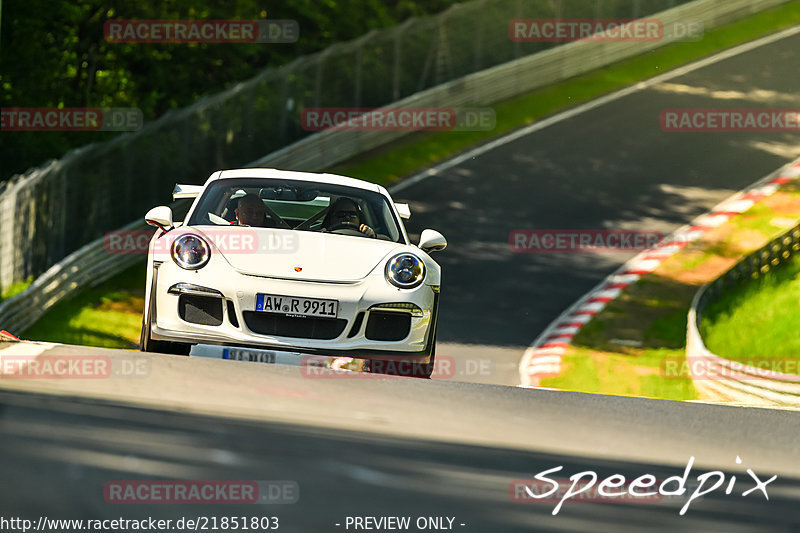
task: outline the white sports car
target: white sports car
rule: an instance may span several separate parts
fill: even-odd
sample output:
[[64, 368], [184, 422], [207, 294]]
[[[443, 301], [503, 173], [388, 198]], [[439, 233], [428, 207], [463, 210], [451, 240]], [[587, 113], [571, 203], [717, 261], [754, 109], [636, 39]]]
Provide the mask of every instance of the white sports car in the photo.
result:
[[171, 209], [165, 205], [151, 209], [144, 219], [158, 229], [150, 241], [145, 302], [140, 345], [142, 351], [187, 354], [194, 343], [366, 359], [370, 371], [388, 373], [402, 361], [414, 376], [430, 377], [434, 362], [437, 312], [442, 269], [428, 254], [446, 248], [446, 239], [435, 230], [423, 230], [418, 246], [411, 244], [401, 219], [411, 217], [407, 204], [395, 204], [384, 187], [347, 177], [269, 169], [241, 169], [215, 172], [203, 186], [176, 185], [173, 198], [195, 198], [184, 222], [173, 222]]

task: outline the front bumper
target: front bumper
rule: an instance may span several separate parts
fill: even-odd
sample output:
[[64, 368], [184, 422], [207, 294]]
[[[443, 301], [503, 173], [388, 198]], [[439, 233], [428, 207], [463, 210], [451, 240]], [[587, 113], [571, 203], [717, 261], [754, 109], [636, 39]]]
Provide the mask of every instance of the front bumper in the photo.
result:
[[[301, 352], [312, 355], [342, 356], [382, 360], [401, 359], [418, 362], [428, 362], [433, 349], [439, 288], [423, 284], [411, 290], [398, 289], [387, 282], [380, 272], [353, 283], [334, 283], [267, 278], [243, 274], [212, 261], [200, 271], [186, 271], [170, 261], [154, 264], [150, 296], [154, 298], [153, 315], [150, 319], [152, 338], [156, 340], [196, 344], [210, 344]], [[336, 324], [327, 322], [311, 323], [318, 319], [279, 316], [255, 310], [257, 293], [282, 295], [302, 298], [333, 299], [339, 302]], [[220, 300], [220, 306], [212, 314], [213, 318], [201, 324], [185, 312], [187, 299], [185, 295]], [[387, 329], [398, 323], [407, 323], [407, 335], [404, 328], [391, 340], [375, 340], [375, 332]], [[291, 336], [259, 332], [265, 323], [282, 325], [285, 331], [291, 330]], [[413, 315], [410, 310], [379, 308], [380, 304], [411, 304], [415, 307]], [[379, 322], [384, 324], [380, 327], [374, 327]], [[321, 335], [329, 338], [312, 338]]]

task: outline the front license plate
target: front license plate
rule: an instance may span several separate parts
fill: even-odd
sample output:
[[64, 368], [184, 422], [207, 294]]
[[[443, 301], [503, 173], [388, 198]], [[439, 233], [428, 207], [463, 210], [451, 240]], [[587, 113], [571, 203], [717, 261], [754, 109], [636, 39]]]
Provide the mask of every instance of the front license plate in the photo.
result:
[[274, 352], [258, 351], [243, 349], [226, 348], [223, 352], [223, 359], [227, 359], [240, 361], [244, 361], [266, 363], [275, 363], [276, 356]]
[[256, 299], [256, 311], [279, 313], [287, 315], [302, 316], [308, 316], [330, 318], [336, 318], [338, 313], [338, 300], [304, 298], [266, 294], [257, 294]]

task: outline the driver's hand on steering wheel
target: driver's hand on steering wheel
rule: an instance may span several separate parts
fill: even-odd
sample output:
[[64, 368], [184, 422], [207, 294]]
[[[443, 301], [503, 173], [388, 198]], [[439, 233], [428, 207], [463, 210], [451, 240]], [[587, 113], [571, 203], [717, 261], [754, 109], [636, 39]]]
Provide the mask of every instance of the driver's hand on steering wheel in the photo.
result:
[[374, 230], [365, 224], [361, 224], [359, 228], [359, 230], [367, 236], [367, 237], [374, 238], [376, 237]]

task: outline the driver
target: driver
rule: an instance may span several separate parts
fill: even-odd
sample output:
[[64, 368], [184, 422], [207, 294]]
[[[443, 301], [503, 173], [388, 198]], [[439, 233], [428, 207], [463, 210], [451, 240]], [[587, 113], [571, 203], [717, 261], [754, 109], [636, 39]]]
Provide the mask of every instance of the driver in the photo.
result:
[[266, 217], [266, 209], [264, 204], [258, 195], [251, 193], [239, 198], [237, 207], [234, 211], [236, 218], [231, 225], [262, 227], [269, 227]]
[[330, 207], [326, 216], [322, 223], [323, 231], [330, 231], [330, 229], [343, 224], [352, 225], [354, 230], [358, 230], [366, 236], [372, 238], [376, 237], [375, 231], [367, 225], [362, 223], [361, 211], [356, 203], [352, 199], [345, 197], [341, 197], [334, 202]]

